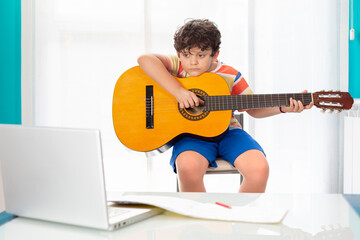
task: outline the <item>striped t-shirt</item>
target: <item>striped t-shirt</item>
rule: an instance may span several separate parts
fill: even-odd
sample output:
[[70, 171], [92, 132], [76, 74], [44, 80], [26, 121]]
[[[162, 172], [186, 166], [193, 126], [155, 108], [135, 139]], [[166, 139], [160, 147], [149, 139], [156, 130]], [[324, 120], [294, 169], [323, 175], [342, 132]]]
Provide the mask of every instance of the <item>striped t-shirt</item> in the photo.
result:
[[[229, 88], [231, 95], [253, 94], [253, 92], [244, 78], [241, 73], [232, 67], [228, 65], [224, 64], [220, 61], [218, 61], [217, 66], [212, 72], [217, 74], [223, 78], [226, 82]], [[170, 67], [169, 71], [173, 76], [181, 78], [189, 77], [189, 74], [185, 72], [181, 65], [181, 63], [176, 55], [168, 55], [168, 62]], [[231, 121], [231, 126], [236, 126], [238, 121], [233, 117]]]

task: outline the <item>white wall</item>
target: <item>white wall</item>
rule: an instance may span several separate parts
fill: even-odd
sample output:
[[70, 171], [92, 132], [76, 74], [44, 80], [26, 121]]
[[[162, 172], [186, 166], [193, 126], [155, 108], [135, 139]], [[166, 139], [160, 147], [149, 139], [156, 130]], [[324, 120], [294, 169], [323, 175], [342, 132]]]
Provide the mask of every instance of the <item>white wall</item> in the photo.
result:
[[0, 212], [4, 211], [5, 209], [4, 193], [3, 188], [2, 174], [1, 169], [1, 164], [0, 167]]

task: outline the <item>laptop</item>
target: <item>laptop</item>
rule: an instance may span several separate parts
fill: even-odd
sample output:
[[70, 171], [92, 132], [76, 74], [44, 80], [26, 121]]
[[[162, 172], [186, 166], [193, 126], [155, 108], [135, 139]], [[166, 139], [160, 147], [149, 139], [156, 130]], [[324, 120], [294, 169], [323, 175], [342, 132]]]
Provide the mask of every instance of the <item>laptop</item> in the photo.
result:
[[102, 155], [100, 130], [40, 127], [28, 127], [17, 125], [0, 125], [0, 159], [4, 188], [6, 212], [17, 216], [37, 219], [106, 230], [114, 230], [161, 213], [163, 209], [147, 207], [112, 207], [107, 204]]

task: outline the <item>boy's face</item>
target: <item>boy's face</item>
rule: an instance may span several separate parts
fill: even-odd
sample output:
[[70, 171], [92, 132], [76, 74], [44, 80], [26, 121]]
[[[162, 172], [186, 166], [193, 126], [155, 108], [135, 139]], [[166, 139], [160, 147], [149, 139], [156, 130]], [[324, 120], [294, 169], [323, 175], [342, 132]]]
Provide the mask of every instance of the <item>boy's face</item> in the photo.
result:
[[214, 56], [211, 56], [212, 50], [210, 49], [202, 51], [199, 47], [194, 47], [189, 50], [185, 50], [181, 52], [178, 53], [179, 59], [181, 62], [183, 69], [191, 76], [198, 76], [204, 73], [204, 72], [208, 72], [213, 70], [216, 68], [217, 64], [217, 58], [219, 54], [219, 50]]

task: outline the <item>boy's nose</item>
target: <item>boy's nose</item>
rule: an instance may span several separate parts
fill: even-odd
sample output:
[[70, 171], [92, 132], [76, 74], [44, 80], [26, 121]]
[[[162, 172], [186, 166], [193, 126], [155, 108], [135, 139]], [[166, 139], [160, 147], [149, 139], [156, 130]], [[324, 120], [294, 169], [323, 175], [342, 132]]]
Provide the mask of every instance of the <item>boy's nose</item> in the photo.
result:
[[194, 56], [191, 58], [191, 64], [197, 64], [198, 62], [197, 58]]

